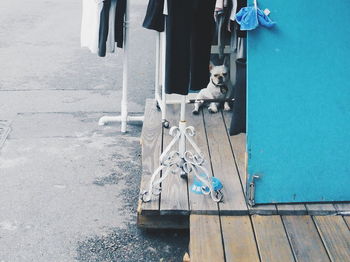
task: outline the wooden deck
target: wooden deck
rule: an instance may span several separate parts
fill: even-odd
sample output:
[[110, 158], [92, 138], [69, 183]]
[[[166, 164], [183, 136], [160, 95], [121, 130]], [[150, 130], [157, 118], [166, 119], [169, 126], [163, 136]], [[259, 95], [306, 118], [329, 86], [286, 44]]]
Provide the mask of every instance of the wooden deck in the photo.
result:
[[[206, 159], [206, 166], [213, 176], [218, 177], [223, 183], [224, 202], [215, 204], [208, 196], [198, 195], [191, 192], [188, 187], [193, 183], [193, 177], [189, 177], [188, 181], [175, 175], [167, 178], [162, 184], [162, 193], [158, 196], [154, 196], [151, 202], [145, 203], [139, 202], [138, 211], [138, 226], [146, 228], [190, 228], [190, 250], [191, 262], [196, 261], [247, 261], [251, 262], [258, 261], [264, 262], [285, 261], [337, 261], [341, 262], [350, 261], [350, 215], [350, 203], [294, 204], [274, 204], [251, 207], [246, 203], [245, 192], [245, 135], [229, 136], [227, 132], [231, 117], [230, 113], [208, 114], [205, 109], [202, 115], [192, 116], [190, 105], [187, 111], [188, 124], [194, 126], [196, 130], [195, 141], [200, 147]], [[161, 127], [161, 114], [157, 109], [153, 100], [148, 100], [146, 104], [145, 117], [141, 140], [142, 146], [143, 173], [140, 190], [144, 191], [152, 173], [159, 164], [158, 156], [171, 140], [167, 130]], [[167, 118], [171, 126], [177, 125], [179, 117], [179, 105], [169, 105], [167, 109]]]
[[303, 215], [299, 216], [293, 215], [279, 216], [281, 215], [263, 216], [259, 215], [243, 216], [197, 215], [190, 215], [190, 243], [189, 247], [191, 262], [233, 262], [237, 261], [242, 262], [344, 262], [350, 261], [350, 216], [315, 216]]
[[[169, 176], [162, 184], [162, 192], [160, 196], [154, 197], [150, 203], [139, 203], [138, 213], [139, 217], [152, 217], [162, 216], [171, 218], [171, 216], [187, 216], [191, 214], [250, 215], [325, 215], [350, 214], [350, 203], [296, 204], [282, 204], [260, 205], [253, 207], [247, 206], [245, 195], [246, 182], [245, 171], [245, 135], [229, 136], [226, 129], [230, 122], [230, 113], [223, 113], [211, 114], [204, 110], [203, 114], [195, 116], [191, 114], [191, 106], [187, 112], [188, 124], [194, 126], [196, 130], [195, 140], [200, 147], [206, 159], [206, 166], [212, 175], [219, 178], [223, 184], [224, 201], [218, 204], [213, 202], [209, 197], [192, 193], [188, 188], [193, 182], [193, 176], [187, 181], [177, 176]], [[153, 100], [147, 100], [145, 112], [145, 120], [141, 137], [142, 149], [143, 173], [141, 184], [141, 192], [145, 189], [151, 175], [159, 164], [158, 158], [163, 148], [170, 142], [172, 137], [168, 134], [169, 129], [163, 129], [161, 125], [161, 114], [157, 109]], [[167, 116], [171, 126], [177, 125], [179, 117], [179, 105], [168, 105]]]

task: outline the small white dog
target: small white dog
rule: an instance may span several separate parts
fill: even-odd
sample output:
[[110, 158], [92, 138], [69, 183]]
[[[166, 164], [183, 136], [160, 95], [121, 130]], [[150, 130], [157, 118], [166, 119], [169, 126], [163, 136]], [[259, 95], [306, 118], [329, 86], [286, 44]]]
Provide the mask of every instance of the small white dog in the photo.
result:
[[[202, 89], [198, 94], [196, 98], [196, 102], [194, 104], [194, 108], [192, 112], [194, 114], [199, 114], [199, 110], [201, 106], [202, 106], [204, 102], [199, 100], [214, 99], [222, 99], [229, 98], [231, 91], [229, 84], [228, 68], [226, 66], [224, 61], [224, 64], [219, 66], [215, 66], [211, 63], [209, 67], [211, 75], [209, 82], [206, 88]], [[218, 108], [220, 104], [219, 102], [210, 102], [208, 109], [210, 113], [214, 113], [218, 112]], [[227, 111], [231, 110], [229, 103], [225, 101], [224, 106], [224, 110]]]

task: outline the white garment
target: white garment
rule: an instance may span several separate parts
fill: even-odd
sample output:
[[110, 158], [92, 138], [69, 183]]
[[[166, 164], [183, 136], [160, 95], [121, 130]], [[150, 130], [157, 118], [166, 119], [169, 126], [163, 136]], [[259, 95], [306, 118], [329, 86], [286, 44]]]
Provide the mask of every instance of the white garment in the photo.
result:
[[237, 9], [237, 0], [232, 0], [232, 9], [231, 13], [230, 18], [231, 21], [235, 21], [236, 17]]
[[228, 1], [229, 0], [216, 0], [215, 9], [215, 11], [223, 10], [225, 6], [226, 7], [227, 7]]
[[115, 24], [116, 12], [117, 0], [111, 0], [111, 3], [109, 13], [109, 22], [108, 35], [106, 43], [106, 52], [113, 53], [115, 52]]
[[81, 47], [85, 47], [89, 48], [92, 53], [97, 53], [98, 51], [99, 32], [100, 20], [100, 16], [103, 5], [103, 0], [82, 0], [82, 13], [81, 36]]
[[246, 59], [247, 55], [246, 54], [246, 38], [240, 38], [239, 36], [237, 43], [237, 53], [236, 58], [239, 59]]
[[164, 3], [163, 13], [164, 15], [168, 15], [168, 4], [167, 0], [165, 0]]
[[224, 4], [223, 0], [217, 0], [215, 6], [215, 11], [222, 10], [224, 8]]

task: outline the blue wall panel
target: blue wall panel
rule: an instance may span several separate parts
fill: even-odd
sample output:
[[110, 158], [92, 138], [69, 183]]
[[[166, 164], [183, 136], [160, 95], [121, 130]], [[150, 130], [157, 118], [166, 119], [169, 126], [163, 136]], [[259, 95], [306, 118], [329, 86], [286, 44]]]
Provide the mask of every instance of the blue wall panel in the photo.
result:
[[270, 16], [277, 24], [274, 29], [259, 28], [248, 33], [248, 109], [247, 149], [248, 153], [248, 183], [254, 174], [261, 176], [256, 182], [255, 203], [333, 201], [350, 201], [350, 30], [350, 1], [344, 0], [295, 0], [291, 1], [273, 0], [258, 0], [261, 9], [269, 8], [271, 12]]

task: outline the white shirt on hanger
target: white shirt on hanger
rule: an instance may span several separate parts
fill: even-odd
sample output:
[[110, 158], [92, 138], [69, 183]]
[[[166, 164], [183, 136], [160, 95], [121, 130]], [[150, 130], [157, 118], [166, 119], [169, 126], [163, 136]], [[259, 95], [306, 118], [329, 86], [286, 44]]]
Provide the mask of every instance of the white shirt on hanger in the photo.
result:
[[98, 51], [99, 32], [100, 20], [100, 16], [103, 5], [103, 0], [82, 0], [82, 13], [81, 36], [81, 47], [87, 47], [93, 53], [97, 53]]

